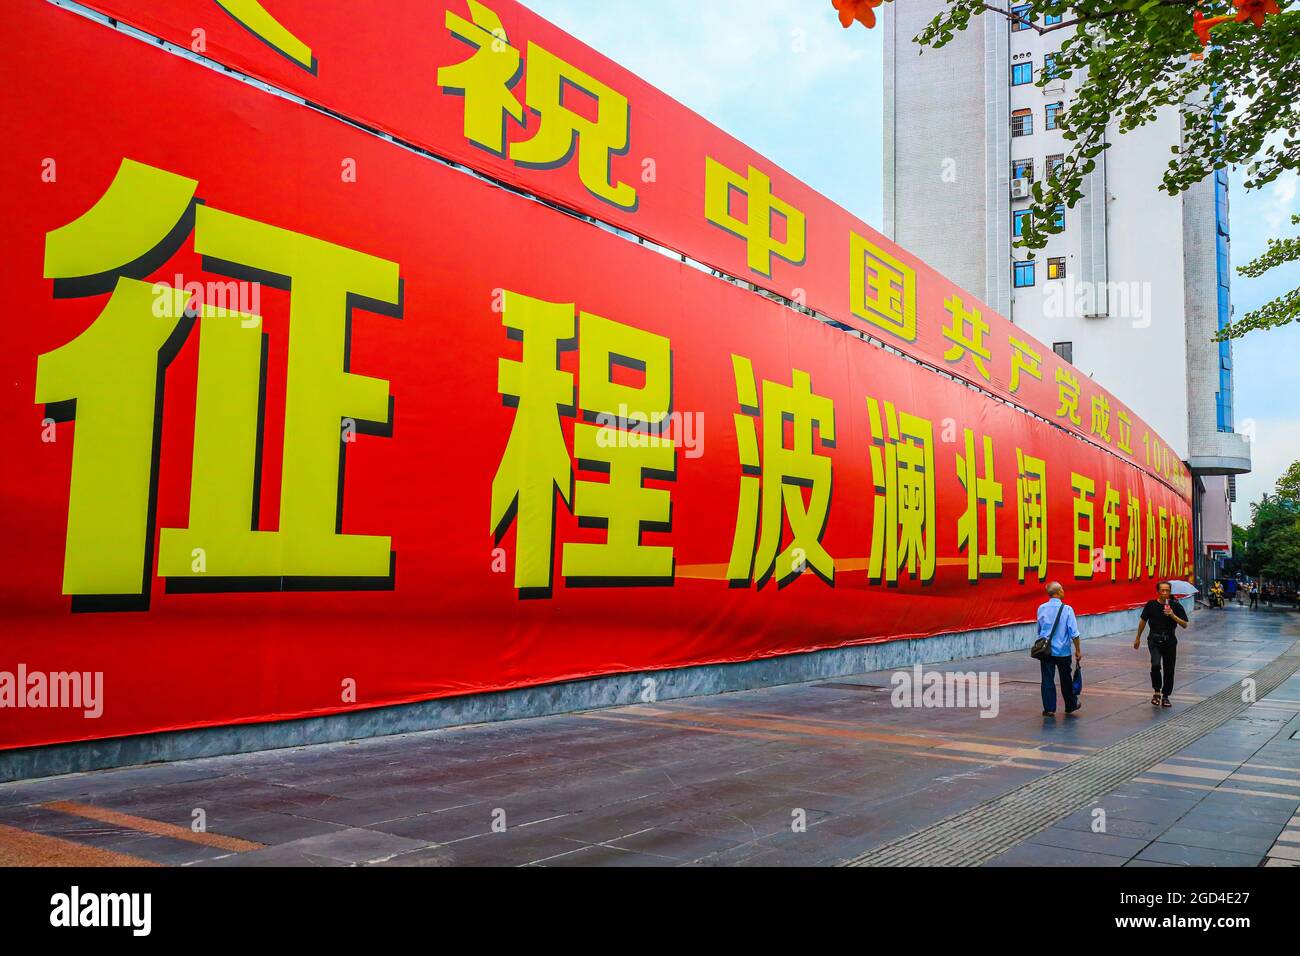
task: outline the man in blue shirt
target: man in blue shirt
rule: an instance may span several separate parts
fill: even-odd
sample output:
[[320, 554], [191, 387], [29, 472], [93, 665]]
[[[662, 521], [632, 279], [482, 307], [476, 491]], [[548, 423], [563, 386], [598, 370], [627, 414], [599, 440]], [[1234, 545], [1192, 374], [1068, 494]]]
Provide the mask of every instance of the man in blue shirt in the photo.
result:
[[1055, 716], [1056, 708], [1055, 680], [1058, 673], [1065, 704], [1065, 715], [1071, 715], [1082, 706], [1074, 695], [1070, 656], [1070, 645], [1072, 641], [1075, 661], [1081, 661], [1080, 641], [1076, 615], [1073, 608], [1063, 602], [1064, 588], [1058, 581], [1047, 585], [1048, 601], [1039, 607], [1037, 613], [1037, 637], [1051, 636], [1051, 656], [1040, 660], [1042, 684], [1043, 716]]

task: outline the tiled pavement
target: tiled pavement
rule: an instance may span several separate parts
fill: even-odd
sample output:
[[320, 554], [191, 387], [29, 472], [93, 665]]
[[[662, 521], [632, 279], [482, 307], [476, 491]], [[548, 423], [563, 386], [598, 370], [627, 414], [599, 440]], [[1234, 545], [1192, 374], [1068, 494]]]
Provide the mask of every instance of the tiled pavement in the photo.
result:
[[[928, 669], [997, 672], [1001, 677], [998, 716], [984, 719], [972, 708], [894, 708], [888, 672], [715, 696], [345, 743], [123, 769], [0, 786], [0, 863], [215, 865], [776, 865], [837, 863], [963, 810], [1130, 736], [1253, 673], [1300, 639], [1300, 614], [1233, 608], [1200, 612], [1180, 643], [1179, 684], [1171, 712], [1150, 707], [1146, 650], [1134, 651], [1128, 635], [1086, 641], [1084, 708], [1077, 717], [1040, 717], [1036, 664], [1024, 651], [943, 665]], [[1300, 860], [1300, 676], [1295, 676], [1236, 719], [997, 857], [993, 865], [1289, 865]]]
[[[1300, 695], [1299, 673], [1247, 711], [1155, 767], [997, 857], [992, 865], [1167, 866], [1277, 866], [1300, 865]], [[1240, 610], [1226, 609], [1234, 623]], [[1210, 611], [1197, 618], [1205, 622]]]

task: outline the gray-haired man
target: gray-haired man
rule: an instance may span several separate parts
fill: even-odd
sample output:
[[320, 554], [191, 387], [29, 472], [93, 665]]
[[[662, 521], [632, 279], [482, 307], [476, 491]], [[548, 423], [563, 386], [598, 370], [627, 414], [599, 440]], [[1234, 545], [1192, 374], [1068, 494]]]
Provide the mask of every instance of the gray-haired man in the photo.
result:
[[1055, 681], [1058, 674], [1065, 703], [1065, 712], [1068, 717], [1081, 707], [1074, 694], [1070, 655], [1070, 646], [1072, 641], [1075, 660], [1081, 661], [1081, 649], [1076, 616], [1073, 608], [1063, 602], [1065, 590], [1058, 581], [1047, 585], [1048, 600], [1037, 609], [1037, 633], [1039, 637], [1051, 637], [1050, 657], [1040, 659], [1042, 684], [1043, 716], [1055, 716], [1056, 698]]

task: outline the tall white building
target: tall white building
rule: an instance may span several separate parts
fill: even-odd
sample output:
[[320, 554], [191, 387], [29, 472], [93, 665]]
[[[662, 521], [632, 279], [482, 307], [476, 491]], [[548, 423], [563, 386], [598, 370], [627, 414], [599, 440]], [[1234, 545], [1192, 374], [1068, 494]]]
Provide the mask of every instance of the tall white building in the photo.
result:
[[[1143, 416], [1187, 464], [1193, 475], [1197, 577], [1212, 576], [1215, 556], [1230, 554], [1232, 476], [1250, 470], [1250, 444], [1234, 430], [1231, 344], [1214, 344], [1212, 335], [1231, 318], [1227, 180], [1221, 172], [1176, 197], [1157, 190], [1161, 175], [1181, 135], [1181, 113], [1171, 108], [1137, 131], [1114, 138], [1083, 185], [1084, 198], [1072, 209], [1060, 209], [1065, 228], [1032, 256], [1013, 246], [1018, 221], [1029, 204], [1029, 184], [1043, 179], [1069, 148], [1055, 122], [1078, 78], [1036, 86], [1071, 27], [1045, 34], [987, 12], [943, 49], [922, 49], [912, 39], [946, 5], [940, 0], [909, 0], [891, 5], [884, 17], [884, 232], [1065, 357]], [[1034, 16], [1028, 4], [1011, 7], [1023, 18]]]

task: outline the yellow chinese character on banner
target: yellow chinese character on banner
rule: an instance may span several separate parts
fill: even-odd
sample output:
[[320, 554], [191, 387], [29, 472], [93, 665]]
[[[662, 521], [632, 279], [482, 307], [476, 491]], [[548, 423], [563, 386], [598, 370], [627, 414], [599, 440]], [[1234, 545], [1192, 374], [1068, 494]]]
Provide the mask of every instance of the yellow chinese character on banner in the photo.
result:
[[1103, 395], [1098, 394], [1091, 397], [1091, 413], [1090, 430], [1091, 434], [1108, 443], [1112, 439], [1109, 432], [1110, 418], [1110, 407], [1109, 400]]
[[1183, 568], [1181, 552], [1182, 541], [1181, 518], [1175, 514], [1169, 514], [1169, 541], [1170, 555], [1168, 573], [1171, 577], [1180, 576]]
[[1178, 520], [1178, 578], [1187, 578], [1187, 554], [1191, 547], [1190, 541], [1191, 533], [1187, 526], [1187, 519], [1180, 514]]
[[1019, 581], [1024, 582], [1027, 570], [1035, 570], [1041, 582], [1047, 578], [1047, 487], [1046, 464], [1043, 459], [1027, 455], [1017, 447], [1017, 519], [1019, 543]]
[[[1074, 493], [1073, 504], [1073, 571], [1076, 578], [1086, 579], [1093, 577], [1095, 533], [1095, 511], [1092, 499], [1095, 494], [1095, 482], [1091, 478], [1072, 472], [1071, 477], [1071, 486]], [[1086, 555], [1082, 561], [1079, 556], [1081, 549]]]
[[1142, 520], [1140, 500], [1137, 496], [1130, 494], [1127, 497], [1127, 526], [1126, 547], [1128, 562], [1128, 580], [1138, 580], [1142, 575]]
[[1133, 449], [1131, 445], [1132, 429], [1132, 419], [1126, 411], [1122, 409], [1117, 413], [1118, 428], [1117, 447], [1126, 454], [1133, 455]]
[[558, 368], [560, 350], [573, 348], [575, 337], [575, 304], [548, 302], [505, 290], [502, 297], [502, 324], [522, 341], [521, 360], [498, 359], [498, 391], [516, 411], [508, 441], [491, 486], [491, 529], [499, 544], [512, 522], [516, 527], [514, 584], [521, 592], [547, 594], [552, 584], [556, 493], [568, 504], [572, 496], [572, 468], [560, 421], [561, 410], [572, 409], [575, 403], [573, 375]]
[[1026, 342], [1010, 335], [1008, 339], [1012, 349], [1010, 391], [1014, 393], [1019, 389], [1021, 372], [1041, 381], [1042, 376], [1041, 367], [1042, 356]]
[[1176, 522], [1176, 531], [1171, 530], [1176, 548], [1173, 565], [1170, 573], [1181, 578], [1186, 571], [1186, 565], [1189, 558], [1189, 534], [1188, 519], [1182, 516], [1171, 516], [1171, 522]]
[[979, 373], [986, 381], [991, 377], [987, 363], [991, 360], [991, 351], [983, 341], [990, 328], [980, 310], [967, 310], [960, 296], [953, 295], [945, 300], [945, 308], [951, 316], [951, 323], [943, 328], [942, 335], [953, 343], [944, 353], [944, 359], [950, 363], [956, 363], [968, 354]]
[[[834, 561], [821, 543], [829, 513], [832, 476], [831, 459], [814, 451], [814, 426], [821, 445], [833, 446], [835, 435], [833, 400], [813, 393], [809, 374], [793, 369], [791, 386], [763, 379], [761, 403], [750, 359], [733, 353], [732, 362], [740, 413], [733, 415], [742, 473], [735, 533], [727, 574], [732, 586], [748, 586], [753, 579], [761, 589], [774, 574], [779, 587], [810, 568], [826, 582], [834, 583]], [[792, 540], [779, 554], [785, 521], [789, 524]], [[761, 456], [754, 420], [762, 418]], [[786, 448], [785, 421], [791, 422], [791, 444]], [[807, 503], [802, 491], [808, 489]]]
[[1179, 537], [1180, 577], [1186, 577], [1190, 572], [1191, 530], [1189, 521], [1185, 517], [1179, 516]]
[[[625, 154], [629, 145], [629, 106], [626, 97], [530, 41], [528, 45], [528, 69], [526, 105], [540, 117], [540, 126], [532, 139], [512, 144], [509, 157], [517, 163], [538, 168], [551, 168], [566, 163], [576, 144], [579, 176], [583, 184], [592, 194], [621, 209], [632, 210], [637, 206], [636, 191], [630, 184], [612, 181], [610, 166], [611, 156]], [[595, 102], [595, 121], [564, 105], [566, 90], [584, 93]]]
[[1158, 510], [1159, 546], [1159, 564], [1161, 577], [1168, 577], [1170, 564], [1170, 545], [1168, 521], [1168, 511], [1161, 505]]
[[1064, 368], [1057, 368], [1055, 377], [1058, 388], [1058, 408], [1055, 413], [1057, 417], [1064, 417], [1077, 426], [1081, 424], [1081, 420], [1078, 405], [1080, 394], [1080, 387], [1077, 377]]
[[[520, 165], [547, 169], [565, 165], [576, 150], [579, 178], [589, 192], [618, 208], [632, 210], [638, 205], [636, 191], [630, 184], [612, 181], [611, 156], [624, 154], [629, 146], [629, 105], [625, 96], [529, 40], [527, 51], [526, 105], [520, 103], [512, 91], [522, 71], [519, 51], [511, 45], [497, 13], [478, 0], [468, 0], [472, 23], [448, 11], [445, 22], [449, 31], [476, 49], [466, 61], [438, 68], [438, 83], [446, 92], [464, 94], [464, 133], [468, 140], [502, 157], [506, 156], [506, 117], [524, 123], [524, 105], [538, 115], [538, 128], [531, 138], [509, 144], [509, 158]], [[594, 119], [567, 105], [580, 94], [593, 104]]]
[[504, 158], [506, 154], [506, 125], [508, 116], [522, 124], [525, 109], [511, 91], [523, 72], [520, 52], [510, 44], [498, 14], [477, 0], [468, 0], [472, 23], [449, 10], [445, 14], [445, 25], [452, 34], [476, 49], [466, 61], [438, 68], [437, 82], [445, 91], [464, 95], [464, 134], [469, 141]]
[[[76, 599], [133, 597], [135, 606], [147, 606], [157, 459], [162, 374], [184, 342], [197, 314], [200, 327], [188, 527], [160, 529], [157, 571], [184, 589], [228, 590], [234, 579], [311, 580], [316, 587], [383, 587], [393, 569], [389, 537], [341, 533], [343, 419], [381, 433], [392, 424], [388, 381], [349, 372], [346, 343], [353, 308], [399, 314], [400, 284], [398, 264], [196, 203], [195, 181], [125, 159], [109, 189], [86, 214], [46, 236], [45, 274], [69, 295], [113, 291], [103, 311], [77, 338], [37, 359], [36, 401], [71, 409], [76, 422], [63, 591]], [[190, 292], [126, 278], [127, 266], [148, 256], [161, 260], [193, 227], [194, 248], [208, 266], [267, 275], [291, 290], [278, 529], [257, 530], [265, 347], [261, 316], [200, 302], [188, 313]]]
[[1185, 518], [1180, 518], [1181, 542], [1180, 553], [1182, 561], [1182, 572], [1180, 576], [1185, 577], [1191, 572], [1191, 560], [1190, 556], [1191, 548], [1191, 531], [1189, 521]]
[[1156, 513], [1148, 499], [1146, 513], [1146, 541], [1145, 545], [1146, 559], [1146, 571], [1148, 577], [1153, 577], [1157, 574], [1158, 548], [1158, 534]]
[[869, 562], [871, 579], [892, 583], [897, 582], [899, 570], [904, 567], [913, 578], [925, 582], [933, 579], [936, 563], [935, 536], [936, 508], [935, 473], [932, 422], [908, 413], [898, 413], [892, 402], [879, 403], [875, 398], [867, 398], [872, 441], [870, 459], [875, 489], [871, 548]]
[[[252, 577], [385, 578], [392, 565], [389, 537], [338, 533], [341, 461], [355, 435], [341, 433], [339, 421], [350, 418], [361, 432], [386, 434], [391, 425], [389, 382], [348, 371], [348, 328], [356, 304], [391, 315], [401, 314], [398, 264], [320, 240], [201, 205], [197, 210], [194, 246], [205, 261], [231, 263], [259, 274], [285, 277], [291, 290], [279, 523], [276, 531], [255, 530], [250, 524], [257, 474], [262, 343], [256, 318], [209, 309], [202, 314], [189, 527], [161, 529], [158, 573], [169, 578], [247, 578]], [[206, 555], [201, 571], [192, 563], [196, 548]]]
[[1105, 488], [1102, 507], [1103, 545], [1102, 556], [1109, 569], [1111, 580], [1115, 580], [1121, 557], [1121, 551], [1119, 543], [1120, 513], [1120, 491], [1107, 481]]
[[[584, 312], [575, 323], [575, 304], [547, 302], [505, 290], [502, 323], [521, 344], [521, 359], [498, 360], [498, 389], [516, 414], [492, 487], [491, 527], [498, 544], [512, 523], [516, 528], [514, 587], [531, 597], [550, 594], [554, 565], [556, 493], [572, 510], [580, 525], [605, 529], [605, 542], [565, 542], [561, 570], [567, 581], [578, 584], [669, 583], [674, 573], [673, 548], [642, 543], [645, 531], [670, 531], [671, 507], [670, 491], [644, 486], [645, 479], [673, 480], [676, 475], [676, 442], [660, 433], [671, 407], [671, 352], [669, 339]], [[584, 419], [574, 424], [574, 452], [581, 468], [606, 474], [606, 481], [575, 480], [561, 425], [561, 415], [579, 415]], [[559, 354], [579, 346], [577, 403], [572, 373], [560, 369]], [[639, 371], [640, 386], [616, 381], [614, 369], [619, 366]]]
[[[670, 491], [645, 487], [644, 478], [673, 479], [676, 474], [676, 448], [672, 439], [656, 433], [671, 407], [672, 372], [670, 342], [668, 338], [584, 312], [580, 314], [579, 402], [586, 418], [595, 415], [598, 424], [576, 423], [574, 430], [574, 455], [582, 467], [607, 473], [607, 482], [576, 481], [573, 512], [580, 522], [605, 528], [607, 541], [603, 543], [568, 542], [563, 548], [563, 573], [568, 583], [671, 583], [674, 571], [672, 546], [647, 546], [640, 541], [645, 530], [670, 531], [671, 508]], [[644, 382], [638, 386], [619, 384], [610, 375], [617, 365], [641, 370]]]
[[[745, 240], [747, 245], [747, 261], [749, 268], [767, 277], [771, 276], [773, 255], [796, 265], [802, 265], [805, 257], [806, 225], [804, 213], [772, 194], [770, 177], [750, 165], [744, 177], [706, 155], [705, 166], [705, 216], [708, 221]], [[733, 190], [745, 197], [746, 210], [744, 220], [739, 218], [731, 212], [731, 197]], [[774, 213], [784, 224], [784, 238], [778, 238], [774, 220]]]
[[892, 334], [907, 341], [915, 341], [917, 334], [917, 299], [915, 270], [856, 232], [850, 231], [850, 307], [855, 315]]
[[1185, 517], [1180, 520], [1182, 540], [1181, 548], [1182, 564], [1182, 576], [1185, 577], [1191, 573], [1191, 530], [1190, 523]]
[[[967, 548], [968, 580], [977, 582], [981, 575], [1001, 575], [1004, 559], [997, 553], [996, 534], [996, 509], [1003, 501], [1002, 483], [995, 481], [995, 464], [992, 437], [983, 436], [983, 476], [977, 477], [976, 448], [974, 434], [969, 428], [964, 430], [965, 455], [957, 455], [957, 475], [966, 493], [966, 508], [958, 523], [959, 547]], [[985, 528], [982, 553], [979, 529], [979, 506], [982, 502], [984, 509]]]

